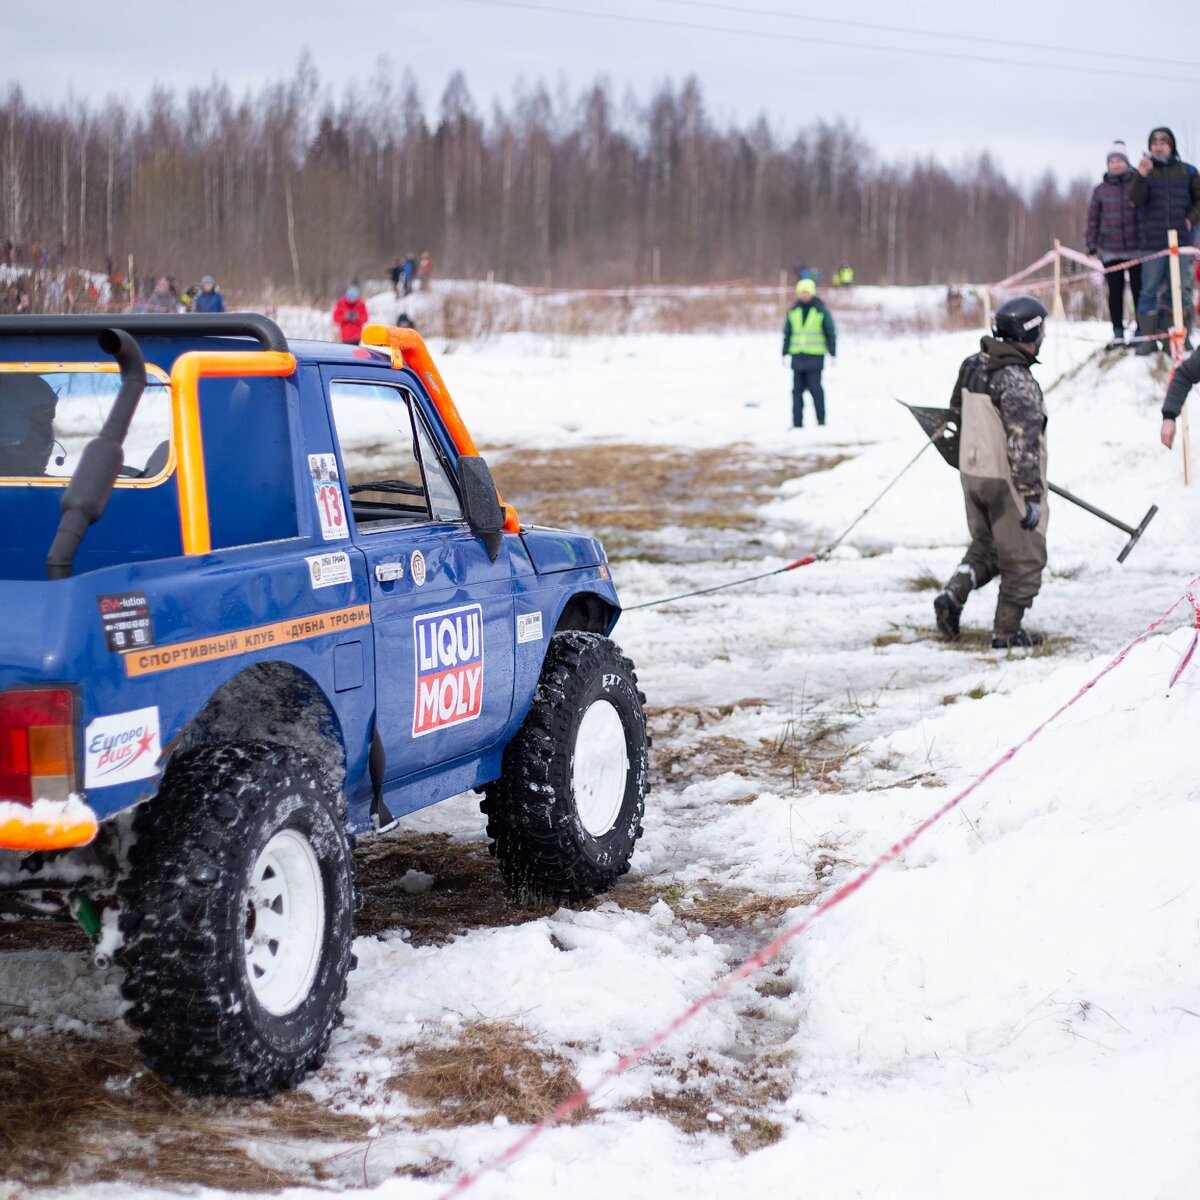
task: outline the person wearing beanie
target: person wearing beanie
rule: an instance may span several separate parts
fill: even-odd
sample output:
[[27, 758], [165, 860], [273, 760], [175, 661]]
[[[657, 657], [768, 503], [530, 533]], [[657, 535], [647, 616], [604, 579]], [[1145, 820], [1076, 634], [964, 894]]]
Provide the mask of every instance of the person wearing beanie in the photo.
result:
[[816, 294], [816, 282], [811, 278], [801, 278], [796, 287], [796, 301], [788, 311], [784, 322], [782, 352], [785, 365], [790, 365], [793, 373], [792, 403], [794, 428], [803, 427], [803, 398], [806, 390], [810, 393], [818, 425], [826, 424], [825, 398], [822, 383], [822, 374], [826, 353], [831, 358], [836, 358], [836, 332], [832, 315]]
[[351, 285], [337, 302], [332, 315], [333, 322], [338, 328], [341, 343], [357, 345], [361, 340], [362, 330], [368, 320], [368, 312], [366, 304], [362, 299], [357, 285]]
[[201, 288], [194, 300], [194, 311], [198, 313], [221, 313], [226, 311], [223, 294], [216, 286], [214, 277], [206, 274], [201, 281]]
[[1138, 211], [1131, 203], [1130, 196], [1134, 175], [1124, 141], [1117, 139], [1107, 150], [1107, 171], [1093, 192], [1088, 211], [1085, 244], [1090, 255], [1100, 258], [1106, 269], [1109, 311], [1114, 335], [1107, 348], [1112, 349], [1124, 346], [1124, 301], [1125, 279], [1128, 274], [1132, 303], [1136, 312], [1140, 289], [1141, 269], [1139, 264], [1124, 265], [1137, 257], [1140, 244], [1140, 224]]
[[[1200, 217], [1200, 179], [1195, 166], [1180, 159], [1175, 136], [1169, 127], [1160, 126], [1150, 130], [1148, 149], [1139, 162], [1130, 190], [1130, 203], [1140, 211], [1140, 257], [1167, 249], [1169, 231], [1175, 229], [1180, 246], [1191, 246]], [[1136, 305], [1139, 336], [1145, 339], [1138, 347], [1138, 354], [1150, 354], [1154, 348], [1154, 337], [1164, 338], [1172, 319], [1168, 255], [1143, 263], [1140, 293]], [[1191, 272], [1184, 269], [1181, 273], [1183, 313], [1187, 328], [1191, 325]]]

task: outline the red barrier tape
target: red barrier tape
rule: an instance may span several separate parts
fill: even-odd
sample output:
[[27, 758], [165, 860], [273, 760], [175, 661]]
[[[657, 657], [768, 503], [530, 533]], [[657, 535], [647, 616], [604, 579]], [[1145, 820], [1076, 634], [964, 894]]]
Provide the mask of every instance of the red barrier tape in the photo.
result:
[[[1104, 265], [1101, 261], [1066, 247], [1061, 247], [1060, 252], [1063, 257], [1087, 268], [1090, 274], [1060, 280], [1060, 289], [1092, 281], [1094, 276], [1122, 271], [1171, 254], [1169, 248], [1140, 257]], [[997, 283], [986, 285], [989, 291], [1000, 291], [1011, 290], [1011, 286], [1033, 272], [1046, 266], [1053, 261], [1054, 253], [1050, 251], [1024, 269]], [[1025, 285], [1024, 291], [1029, 292], [1054, 287], [1054, 280], [1041, 280]], [[1200, 248], [1192, 246], [1179, 246], [1180, 256], [1191, 257], [1200, 256]]]
[[885, 866], [894, 861], [922, 835], [949, 814], [1044, 731], [1055, 720], [1090, 692], [1105, 676], [1122, 664], [1130, 653], [1160, 627], [1185, 600], [1191, 600], [1200, 623], [1200, 611], [1193, 594], [1200, 577], [1196, 575], [1179, 598], [1063, 704], [980, 774], [974, 781], [909, 832], [855, 876], [841, 885], [801, 921], [792, 925], [726, 976], [718, 985], [632, 1051], [623, 1056], [592, 1085], [562, 1102], [552, 1113], [530, 1129], [503, 1152], [474, 1171], [460, 1178], [450, 1189], [439, 1196], [437, 1200], [449, 1200], [466, 1192], [486, 1174], [509, 1164], [544, 1133], [587, 1102], [605, 1084], [628, 1070], [704, 1009], [728, 993], [738, 983], [772, 960], [785, 945], [803, 933], [822, 915], [858, 891]]
[[1168, 692], [1174, 686], [1191, 661], [1200, 639], [1200, 602], [1198, 602], [1193, 590], [1189, 588], [1185, 596], [1192, 605], [1194, 613], [1194, 632], [1192, 640], [1188, 649], [1173, 673], [1168, 686]]

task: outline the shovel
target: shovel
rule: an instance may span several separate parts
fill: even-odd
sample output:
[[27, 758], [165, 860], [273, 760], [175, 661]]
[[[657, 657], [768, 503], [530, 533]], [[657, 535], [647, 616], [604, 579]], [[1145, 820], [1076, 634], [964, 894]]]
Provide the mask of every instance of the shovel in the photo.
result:
[[[960, 415], [952, 409], [912, 406], [898, 400], [913, 416], [947, 463], [955, 469], [959, 469], [959, 429]], [[1047, 483], [1050, 491], [1128, 534], [1129, 539], [1117, 557], [1118, 563], [1123, 563], [1158, 511], [1158, 506], [1152, 504], [1138, 526], [1130, 526], [1053, 483]]]

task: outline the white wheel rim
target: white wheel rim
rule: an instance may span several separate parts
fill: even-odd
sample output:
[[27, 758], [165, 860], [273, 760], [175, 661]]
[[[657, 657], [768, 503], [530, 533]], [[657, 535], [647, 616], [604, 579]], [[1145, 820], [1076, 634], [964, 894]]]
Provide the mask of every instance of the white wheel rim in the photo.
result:
[[284, 830], [273, 835], [259, 855], [252, 872], [247, 903], [244, 947], [248, 979], [257, 1001], [272, 1015], [282, 1016], [296, 1009], [306, 999], [318, 970], [326, 919], [324, 890], [319, 864], [309, 840], [295, 830]]
[[572, 767], [572, 784], [576, 810], [583, 828], [594, 837], [602, 836], [611, 831], [618, 817], [625, 796], [629, 765], [626, 737], [623, 723], [615, 706], [607, 700], [599, 700], [591, 705], [581, 719], [576, 738]]

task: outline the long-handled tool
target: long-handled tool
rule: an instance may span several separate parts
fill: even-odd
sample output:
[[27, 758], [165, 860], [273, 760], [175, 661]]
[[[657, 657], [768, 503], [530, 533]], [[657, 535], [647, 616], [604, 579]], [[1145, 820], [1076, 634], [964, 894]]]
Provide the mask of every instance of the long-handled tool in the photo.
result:
[[1117, 556], [1117, 562], [1122, 564], [1158, 510], [1158, 506], [1152, 504], [1139, 525], [1135, 528], [1099, 509], [1055, 484], [1048, 482], [1047, 486], [1051, 491], [1130, 535], [1129, 540]]
[[[910, 412], [949, 465], [959, 470], [959, 414], [952, 409], [913, 406], [898, 401]], [[1138, 526], [1132, 527], [1053, 483], [1048, 483], [1049, 490], [1130, 535], [1128, 541], [1117, 556], [1118, 563], [1123, 563], [1158, 511], [1157, 505], [1152, 505]]]

